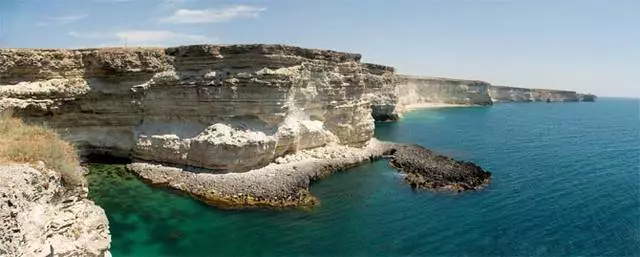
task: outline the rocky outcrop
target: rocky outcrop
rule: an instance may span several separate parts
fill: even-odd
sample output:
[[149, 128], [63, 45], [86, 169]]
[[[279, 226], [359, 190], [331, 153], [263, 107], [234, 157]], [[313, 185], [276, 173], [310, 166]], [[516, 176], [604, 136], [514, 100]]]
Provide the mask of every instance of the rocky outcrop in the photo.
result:
[[365, 72], [365, 83], [367, 90], [367, 96], [371, 104], [371, 112], [375, 121], [395, 121], [399, 119], [399, 113], [397, 109], [398, 96], [396, 90], [396, 84], [397, 78], [395, 74], [395, 69], [392, 67], [374, 64], [363, 63], [363, 69]]
[[232, 45], [228, 46], [197, 45], [163, 49], [159, 48], [133, 48], [56, 50], [0, 49], [0, 105], [13, 107], [17, 115], [31, 122], [45, 123], [54, 128], [79, 147], [83, 153], [103, 153], [177, 165], [191, 166], [223, 171], [244, 171], [265, 165], [279, 156], [296, 151], [318, 147], [334, 142], [351, 146], [361, 146], [371, 139], [374, 128], [370, 103], [366, 97], [366, 82], [383, 84], [390, 78], [378, 73], [368, 73], [360, 62], [360, 55], [279, 45]]
[[246, 172], [217, 174], [211, 173], [195, 173], [187, 169], [179, 168], [147, 163], [134, 163], [127, 165], [128, 169], [153, 185], [175, 189], [185, 192], [193, 197], [218, 207], [234, 209], [238, 208], [261, 207], [281, 208], [299, 206], [314, 206], [319, 202], [309, 191], [310, 183], [338, 171], [380, 158], [391, 150], [393, 144], [381, 142], [373, 139], [363, 147], [352, 147], [333, 143], [327, 146], [304, 150], [277, 159], [267, 166]]
[[597, 96], [592, 94], [586, 94], [578, 93], [577, 96], [579, 100], [579, 101], [584, 102], [594, 102], [596, 100]]
[[110, 240], [108, 221], [104, 211], [87, 198], [87, 187], [82, 188], [70, 189], [63, 186], [61, 177], [59, 173], [45, 168], [41, 165], [37, 169], [27, 165], [5, 165], [0, 167], [0, 256], [110, 256], [109, 252]]
[[393, 156], [389, 164], [407, 175], [405, 179], [414, 189], [427, 189], [453, 191], [457, 192], [480, 189], [489, 184], [491, 176], [491, 173], [484, 170], [476, 164], [469, 162], [455, 160], [451, 158], [437, 154], [430, 150], [418, 145], [395, 145], [393, 152]]
[[281, 208], [299, 206], [312, 207], [320, 202], [309, 191], [309, 187], [312, 182], [338, 171], [381, 158], [391, 158], [390, 164], [401, 172], [408, 173], [406, 180], [412, 187], [437, 190], [460, 191], [480, 189], [489, 183], [491, 174], [471, 162], [458, 161], [432, 152], [420, 146], [382, 142], [372, 138], [365, 147], [360, 148], [334, 144], [317, 148], [305, 150], [276, 159], [273, 163], [261, 168], [241, 173], [214, 174], [210, 173], [196, 173], [186, 169], [147, 163], [134, 163], [127, 165], [128, 169], [153, 185], [179, 190], [212, 205], [229, 209], [259, 207]]
[[581, 99], [575, 91], [540, 89], [535, 89], [500, 86], [491, 86], [489, 91], [492, 101], [497, 102], [577, 102]]

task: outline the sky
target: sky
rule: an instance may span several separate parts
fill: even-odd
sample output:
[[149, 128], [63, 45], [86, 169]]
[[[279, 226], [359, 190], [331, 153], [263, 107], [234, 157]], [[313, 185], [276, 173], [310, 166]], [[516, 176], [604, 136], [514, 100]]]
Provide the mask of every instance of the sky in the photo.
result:
[[393, 66], [402, 74], [484, 80], [497, 85], [574, 90], [603, 96], [640, 97], [640, 0], [413, 0], [90, 0], [0, 0], [0, 48], [71, 48], [117, 46], [140, 46], [172, 46], [190, 44], [276, 43], [360, 53], [365, 61]]

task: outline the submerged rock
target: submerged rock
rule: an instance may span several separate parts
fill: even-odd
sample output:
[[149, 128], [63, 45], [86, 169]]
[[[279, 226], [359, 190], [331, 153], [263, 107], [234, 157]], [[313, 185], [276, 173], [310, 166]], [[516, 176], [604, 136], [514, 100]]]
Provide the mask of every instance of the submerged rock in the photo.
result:
[[481, 167], [471, 162], [463, 161], [459, 161], [446, 156], [440, 155], [430, 150], [418, 145], [413, 144], [411, 145], [400, 145], [396, 146], [390, 162], [391, 166], [408, 175], [404, 178], [414, 189], [428, 189], [452, 191], [460, 192], [460, 191], [480, 189], [487, 185], [490, 181], [491, 173], [482, 169]]

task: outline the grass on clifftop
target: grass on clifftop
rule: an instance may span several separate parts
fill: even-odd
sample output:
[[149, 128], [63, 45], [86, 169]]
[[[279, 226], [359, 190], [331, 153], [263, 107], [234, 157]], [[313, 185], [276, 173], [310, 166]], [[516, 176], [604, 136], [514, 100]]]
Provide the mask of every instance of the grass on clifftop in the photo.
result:
[[85, 181], [81, 170], [79, 167], [79, 159], [75, 148], [68, 142], [64, 141], [53, 131], [44, 127], [29, 125], [23, 123], [20, 119], [14, 118], [5, 113], [0, 115], [0, 164], [21, 163], [25, 163], [36, 164], [40, 161], [44, 162], [47, 168], [60, 172], [66, 186], [72, 187], [82, 185]]

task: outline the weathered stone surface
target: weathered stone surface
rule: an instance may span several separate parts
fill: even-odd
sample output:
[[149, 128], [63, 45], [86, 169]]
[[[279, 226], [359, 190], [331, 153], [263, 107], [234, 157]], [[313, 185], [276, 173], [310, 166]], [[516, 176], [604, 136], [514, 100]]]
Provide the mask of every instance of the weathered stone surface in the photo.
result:
[[398, 105], [404, 108], [415, 104], [428, 103], [441, 103], [471, 105], [491, 105], [492, 101], [488, 93], [489, 83], [481, 81], [430, 77], [421, 77], [402, 75], [398, 75], [396, 90], [398, 98]]
[[126, 166], [140, 177], [154, 185], [176, 189], [187, 193], [196, 198], [213, 205], [224, 208], [268, 207], [277, 208], [300, 206], [312, 206], [318, 203], [317, 199], [311, 195], [308, 189], [311, 182], [327, 176], [338, 171], [380, 158], [392, 149], [393, 144], [381, 142], [373, 139], [362, 148], [333, 144], [327, 146], [304, 150], [277, 159], [267, 166], [246, 172], [217, 174], [207, 173], [196, 173], [179, 168], [141, 162], [136, 162]]
[[71, 190], [64, 187], [59, 173], [42, 167], [34, 168], [27, 165], [6, 165], [0, 167], [0, 256], [109, 256], [110, 239], [108, 221], [104, 211], [87, 198], [87, 188]]
[[363, 63], [363, 67], [365, 71], [365, 83], [367, 87], [367, 97], [371, 103], [372, 115], [375, 121], [395, 121], [399, 119], [399, 114], [397, 108], [398, 96], [396, 90], [396, 80], [395, 69], [392, 67], [367, 63]]
[[380, 158], [391, 158], [390, 163], [401, 172], [408, 173], [406, 179], [412, 187], [438, 190], [461, 191], [479, 189], [488, 184], [490, 180], [490, 174], [471, 162], [458, 161], [432, 152], [420, 146], [383, 142], [373, 139], [364, 147], [360, 148], [334, 144], [305, 150], [278, 158], [272, 163], [264, 167], [241, 173], [214, 174], [210, 173], [196, 173], [187, 169], [143, 162], [136, 162], [126, 167], [153, 185], [175, 189], [185, 192], [195, 198], [217, 207], [234, 209], [258, 207], [281, 208], [305, 206], [310, 208], [319, 202], [309, 191], [310, 183], [338, 171]]
[[17, 115], [31, 122], [42, 122], [54, 128], [78, 146], [83, 153], [101, 153], [180, 165], [190, 165], [214, 170], [245, 171], [253, 167], [263, 166], [284, 153], [322, 146], [332, 142], [356, 146], [365, 144], [372, 136], [374, 126], [369, 102], [365, 96], [365, 81], [379, 81], [381, 76], [367, 74], [360, 62], [360, 55], [326, 50], [308, 49], [282, 45], [196, 45], [170, 48], [119, 48], [64, 50], [0, 49], [0, 108], [12, 107]]
[[484, 170], [476, 164], [465, 161], [460, 161], [444, 156], [435, 153], [430, 150], [418, 145], [395, 145], [394, 152], [390, 164], [398, 170], [407, 174], [405, 179], [413, 188], [454, 191], [458, 192], [462, 191], [480, 189], [487, 185], [490, 181], [491, 173]]

